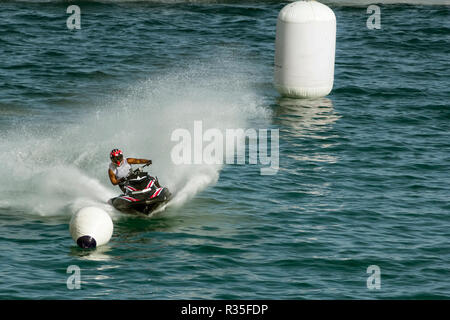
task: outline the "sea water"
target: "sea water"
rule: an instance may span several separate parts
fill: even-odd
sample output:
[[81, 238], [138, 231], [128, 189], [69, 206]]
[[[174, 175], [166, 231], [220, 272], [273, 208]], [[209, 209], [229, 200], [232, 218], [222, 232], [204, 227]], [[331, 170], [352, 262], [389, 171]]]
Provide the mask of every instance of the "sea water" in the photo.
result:
[[[449, 269], [450, 253], [450, 106], [450, 8], [447, 1], [396, 1], [378, 2], [379, 16], [366, 9], [371, 2], [349, 1], [325, 1], [337, 16], [337, 40], [334, 90], [328, 97], [315, 100], [294, 100], [280, 97], [273, 86], [274, 43], [277, 14], [288, 2], [272, 1], [39, 1], [1, 1], [0, 8], [0, 299], [405, 299], [449, 298], [450, 292]], [[170, 136], [181, 128], [193, 133], [196, 120], [207, 130], [247, 129], [279, 133], [279, 167], [274, 174], [261, 175], [262, 162], [174, 163], [171, 154], [177, 143]], [[109, 151], [120, 147], [126, 156], [152, 159], [151, 173], [177, 194], [172, 204], [151, 217], [119, 213], [106, 202], [121, 191], [108, 180]], [[97, 206], [112, 214], [115, 232], [109, 244], [90, 251], [79, 249], [70, 237], [68, 224], [73, 213], [86, 206]], [[79, 28], [69, 28], [73, 11], [66, 12], [70, 5], [79, 6]], [[79, 287], [68, 284], [73, 270], [79, 270]], [[379, 22], [379, 28], [370, 28], [372, 21]]]

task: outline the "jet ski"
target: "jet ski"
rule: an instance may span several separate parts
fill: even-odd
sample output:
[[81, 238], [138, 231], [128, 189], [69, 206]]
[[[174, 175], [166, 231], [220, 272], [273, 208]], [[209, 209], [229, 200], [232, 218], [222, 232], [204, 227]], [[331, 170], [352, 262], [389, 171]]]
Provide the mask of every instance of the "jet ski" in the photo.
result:
[[134, 170], [131, 170], [124, 183], [120, 187], [124, 193], [116, 197], [109, 200], [108, 203], [118, 210], [125, 212], [139, 212], [148, 215], [172, 199], [172, 195], [167, 187], [161, 187], [157, 178], [151, 176], [142, 169], [150, 164], [147, 164]]

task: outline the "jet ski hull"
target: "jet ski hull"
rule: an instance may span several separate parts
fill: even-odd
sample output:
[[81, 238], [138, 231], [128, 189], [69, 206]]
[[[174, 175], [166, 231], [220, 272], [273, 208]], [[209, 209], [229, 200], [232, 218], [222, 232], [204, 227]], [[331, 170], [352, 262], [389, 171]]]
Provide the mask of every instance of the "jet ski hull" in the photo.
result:
[[161, 188], [161, 190], [157, 196], [153, 198], [139, 198], [132, 195], [123, 194], [117, 197], [110, 199], [109, 202], [115, 208], [120, 211], [127, 212], [137, 211], [145, 214], [149, 214], [168, 202], [169, 202], [172, 196], [168, 188]]
[[140, 212], [148, 215], [171, 200], [172, 196], [168, 188], [160, 186], [157, 178], [153, 178], [146, 172], [136, 171], [128, 178], [125, 184], [121, 186], [124, 193], [116, 197], [109, 200], [108, 203], [118, 210], [125, 212]]

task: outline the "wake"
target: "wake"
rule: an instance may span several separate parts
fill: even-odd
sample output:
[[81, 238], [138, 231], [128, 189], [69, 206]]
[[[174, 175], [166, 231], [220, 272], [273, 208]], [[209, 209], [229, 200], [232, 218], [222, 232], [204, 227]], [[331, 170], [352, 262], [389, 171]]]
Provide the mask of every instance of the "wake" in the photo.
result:
[[[217, 182], [223, 165], [175, 165], [170, 157], [172, 146], [171, 133], [178, 128], [192, 128], [195, 120], [202, 120], [204, 127], [222, 130], [229, 128], [244, 128], [249, 119], [267, 115], [267, 110], [261, 106], [260, 100], [249, 84], [251, 80], [238, 71], [242, 66], [230, 67], [230, 61], [188, 68], [184, 71], [171, 73], [131, 85], [125, 94], [113, 94], [105, 101], [81, 113], [74, 112], [70, 123], [54, 124], [36, 119], [32, 126], [23, 124], [1, 134], [0, 147], [5, 151], [0, 154], [1, 167], [0, 173], [4, 181], [0, 187], [0, 205], [39, 215], [70, 215], [85, 206], [96, 205], [114, 215], [114, 209], [105, 203], [121, 191], [110, 184], [107, 172], [110, 151], [114, 148], [122, 148], [125, 157], [149, 158], [154, 162], [148, 173], [158, 177], [162, 185], [167, 186], [175, 196], [168, 206], [180, 206], [206, 188]], [[223, 66], [221, 73], [215, 71]]]

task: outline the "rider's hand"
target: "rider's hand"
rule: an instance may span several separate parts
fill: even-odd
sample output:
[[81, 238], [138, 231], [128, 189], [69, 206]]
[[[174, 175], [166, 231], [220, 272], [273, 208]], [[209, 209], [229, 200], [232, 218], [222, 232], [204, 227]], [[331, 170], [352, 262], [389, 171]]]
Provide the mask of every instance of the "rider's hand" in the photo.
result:
[[152, 160], [150, 160], [145, 164], [149, 165], [152, 164]]

